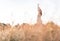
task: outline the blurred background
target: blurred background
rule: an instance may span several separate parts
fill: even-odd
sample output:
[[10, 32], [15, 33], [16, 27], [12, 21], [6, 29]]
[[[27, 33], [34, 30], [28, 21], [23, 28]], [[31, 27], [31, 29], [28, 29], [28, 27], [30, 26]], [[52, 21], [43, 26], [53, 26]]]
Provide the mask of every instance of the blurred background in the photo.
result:
[[[5, 23], [10, 23], [11, 25], [14, 24], [14, 25], [20, 23], [18, 24], [27, 23], [33, 24], [36, 23], [38, 11], [37, 13], [37, 5], [38, 3], [41, 9], [42, 9], [42, 13], [43, 13], [41, 18], [43, 23], [45, 24], [49, 21], [52, 21], [56, 24], [60, 25], [60, 0], [0, 0], [0, 22]], [[12, 22], [13, 22], [13, 23], [12, 24]]]

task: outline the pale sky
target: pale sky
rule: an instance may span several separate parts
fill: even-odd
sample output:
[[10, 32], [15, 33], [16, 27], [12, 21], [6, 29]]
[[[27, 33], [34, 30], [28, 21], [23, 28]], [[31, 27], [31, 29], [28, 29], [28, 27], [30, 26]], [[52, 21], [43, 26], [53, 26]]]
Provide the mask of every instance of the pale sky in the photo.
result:
[[12, 26], [12, 22], [13, 20], [15, 25], [16, 24], [20, 23], [18, 24], [27, 23], [33, 24], [36, 23], [37, 15], [37, 5], [39, 2], [40, 5], [41, 10], [42, 9], [43, 16], [42, 14], [42, 21], [44, 24], [48, 22], [48, 21], [52, 21], [57, 24], [60, 25], [60, 0], [55, 1], [57, 0], [0, 0], [0, 22], [5, 23], [10, 23]]

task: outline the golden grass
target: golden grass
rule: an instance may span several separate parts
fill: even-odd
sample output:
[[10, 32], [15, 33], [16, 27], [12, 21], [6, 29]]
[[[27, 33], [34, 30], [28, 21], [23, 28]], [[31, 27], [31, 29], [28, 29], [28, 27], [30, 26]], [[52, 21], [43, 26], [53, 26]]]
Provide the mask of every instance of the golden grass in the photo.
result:
[[51, 22], [49, 23], [48, 23], [45, 25], [41, 24], [43, 25], [38, 26], [38, 24], [32, 25], [26, 24], [18, 25], [13, 27], [8, 25], [4, 26], [4, 27], [0, 25], [0, 30], [1, 28], [0, 33], [0, 41], [60, 41], [60, 27]]

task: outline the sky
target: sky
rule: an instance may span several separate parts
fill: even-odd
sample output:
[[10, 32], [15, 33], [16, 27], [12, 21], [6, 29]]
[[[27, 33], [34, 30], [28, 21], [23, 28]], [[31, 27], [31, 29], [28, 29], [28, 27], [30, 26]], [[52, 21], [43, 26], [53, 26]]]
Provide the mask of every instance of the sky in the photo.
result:
[[18, 24], [27, 23], [33, 24], [36, 23], [38, 11], [37, 13], [37, 4], [39, 4], [39, 5], [42, 10], [42, 17], [41, 18], [43, 23], [45, 24], [49, 21], [52, 21], [56, 24], [60, 25], [60, 0], [55, 1], [57, 0], [0, 0], [0, 22], [5, 23], [10, 23], [11, 25], [14, 24], [14, 25], [20, 23]]

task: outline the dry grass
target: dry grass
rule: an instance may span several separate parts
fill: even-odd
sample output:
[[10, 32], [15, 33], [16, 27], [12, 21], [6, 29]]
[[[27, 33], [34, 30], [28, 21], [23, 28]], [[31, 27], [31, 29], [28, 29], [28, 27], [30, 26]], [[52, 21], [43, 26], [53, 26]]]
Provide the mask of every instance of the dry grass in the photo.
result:
[[15, 26], [12, 28], [12, 26], [4, 26], [4, 27], [0, 25], [0, 41], [60, 41], [60, 27], [51, 22], [49, 23], [48, 23], [45, 25], [40, 25], [40, 26], [35, 24], [35, 25], [24, 24]]

